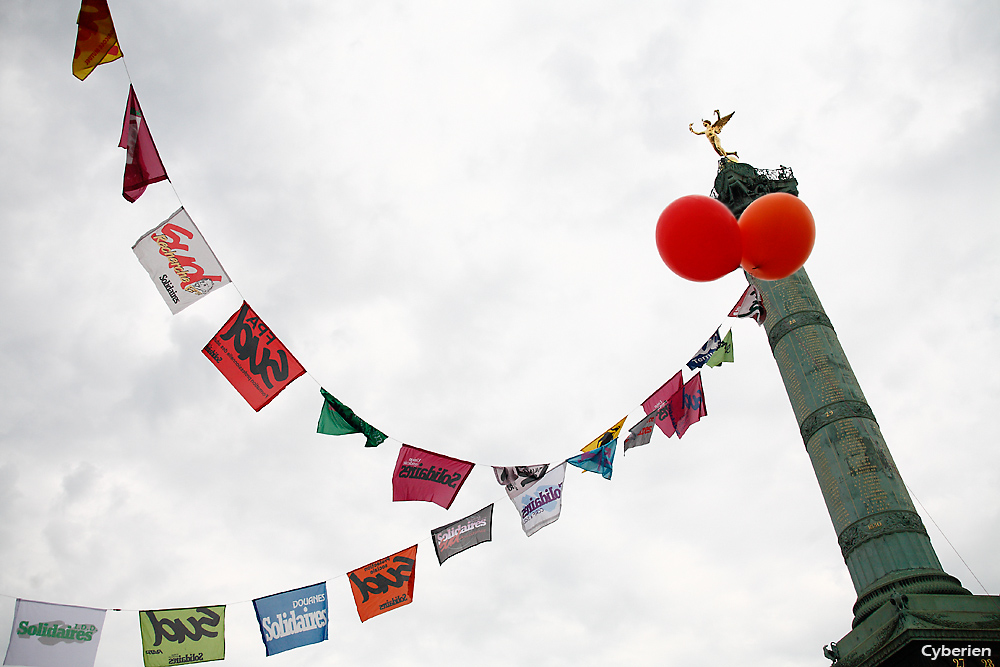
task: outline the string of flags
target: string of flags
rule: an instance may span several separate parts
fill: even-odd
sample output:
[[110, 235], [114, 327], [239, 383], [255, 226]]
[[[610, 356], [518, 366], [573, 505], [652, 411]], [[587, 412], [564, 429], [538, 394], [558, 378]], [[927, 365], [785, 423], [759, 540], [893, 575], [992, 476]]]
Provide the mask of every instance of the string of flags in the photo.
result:
[[[306, 370], [245, 300], [201, 351], [256, 412], [262, 409]], [[159, 225], [143, 233], [132, 249], [173, 315], [232, 281], [183, 205]], [[107, 610], [17, 598], [5, 665], [76, 667], [94, 665]], [[611, 480], [618, 441], [628, 414], [570, 458], [555, 464], [491, 467], [519, 515], [523, 532], [529, 537], [559, 519], [568, 464]], [[225, 604], [139, 611], [144, 666], [153, 667], [220, 660], [225, 658]], [[328, 640], [329, 617], [326, 581], [252, 600], [267, 656]], [[476, 464], [402, 443], [392, 476], [393, 501], [427, 501], [449, 509]], [[686, 383], [680, 370], [642, 403], [643, 418], [627, 430], [623, 450], [648, 444], [656, 426], [668, 437], [681, 437], [707, 413], [700, 369]], [[413, 602], [418, 544], [346, 573], [361, 622]], [[169, 179], [144, 118], [134, 88], [130, 86], [119, 146], [126, 150], [123, 197], [135, 202], [150, 184]], [[97, 66], [123, 58], [106, 0], [82, 0], [72, 74], [84, 81]], [[493, 504], [429, 532], [440, 565], [453, 556], [492, 539]], [[363, 434], [366, 447], [376, 447], [389, 438], [320, 386], [323, 401], [316, 432], [329, 435]], [[686, 365], [691, 371], [734, 361], [732, 329], [722, 338], [719, 327]], [[728, 316], [764, 322], [767, 313], [758, 290], [750, 284]]]

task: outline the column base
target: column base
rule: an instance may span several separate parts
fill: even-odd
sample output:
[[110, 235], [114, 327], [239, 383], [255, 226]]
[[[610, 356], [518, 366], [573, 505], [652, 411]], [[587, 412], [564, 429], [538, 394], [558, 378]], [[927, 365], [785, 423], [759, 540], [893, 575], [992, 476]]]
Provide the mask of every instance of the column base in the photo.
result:
[[966, 667], [1000, 667], [1000, 596], [917, 594], [892, 594], [891, 598], [870, 614], [839, 641], [824, 649], [824, 653], [834, 667], [952, 667], [957, 664]]
[[927, 569], [925, 570], [912, 570], [881, 578], [860, 594], [853, 608], [855, 618], [851, 627], [856, 627], [866, 619], [869, 615], [889, 601], [892, 596], [922, 594], [953, 595], [967, 596], [972, 594], [962, 586], [959, 580], [938, 569]]

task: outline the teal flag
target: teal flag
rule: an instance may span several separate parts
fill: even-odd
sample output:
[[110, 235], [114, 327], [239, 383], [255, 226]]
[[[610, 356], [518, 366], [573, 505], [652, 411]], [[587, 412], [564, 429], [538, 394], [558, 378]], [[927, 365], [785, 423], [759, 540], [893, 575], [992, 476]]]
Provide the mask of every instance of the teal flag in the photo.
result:
[[732, 336], [731, 328], [722, 341], [722, 343], [709, 359], [706, 364], [710, 367], [715, 367], [720, 365], [724, 362], [734, 362], [734, 356]]
[[582, 469], [600, 474], [606, 479], [610, 480], [612, 475], [613, 461], [617, 443], [617, 438], [616, 438], [599, 447], [568, 459], [566, 462]]
[[366, 447], [375, 447], [382, 443], [388, 436], [361, 419], [348, 407], [331, 394], [320, 388], [321, 393], [325, 400], [317, 426], [317, 432], [330, 435], [341, 435], [357, 433], [363, 433], [366, 438]]

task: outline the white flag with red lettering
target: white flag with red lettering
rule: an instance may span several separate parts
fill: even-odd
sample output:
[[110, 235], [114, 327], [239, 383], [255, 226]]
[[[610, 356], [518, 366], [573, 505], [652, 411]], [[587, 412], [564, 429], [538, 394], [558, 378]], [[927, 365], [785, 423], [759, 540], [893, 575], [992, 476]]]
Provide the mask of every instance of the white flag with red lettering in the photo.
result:
[[146, 269], [158, 291], [164, 299], [172, 313], [176, 314], [211, 291], [229, 283], [230, 279], [198, 229], [182, 207], [161, 224], [145, 233], [133, 246], [133, 250], [141, 264]]

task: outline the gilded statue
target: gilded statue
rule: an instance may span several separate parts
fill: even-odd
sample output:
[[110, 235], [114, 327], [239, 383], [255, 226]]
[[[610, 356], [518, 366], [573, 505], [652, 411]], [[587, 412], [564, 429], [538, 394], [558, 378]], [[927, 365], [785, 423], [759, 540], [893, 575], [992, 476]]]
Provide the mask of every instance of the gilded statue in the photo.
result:
[[705, 129], [697, 132], [693, 130], [693, 123], [689, 124], [689, 130], [696, 135], [706, 135], [713, 148], [717, 154], [734, 162], [738, 161], [738, 156], [736, 152], [728, 152], [723, 149], [719, 135], [722, 129], [735, 113], [735, 111], [722, 118], [719, 110], [714, 110], [717, 118], [713, 123], [707, 120], [701, 120]]

